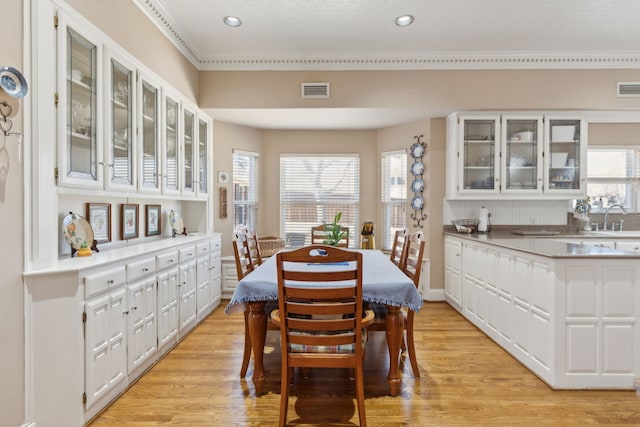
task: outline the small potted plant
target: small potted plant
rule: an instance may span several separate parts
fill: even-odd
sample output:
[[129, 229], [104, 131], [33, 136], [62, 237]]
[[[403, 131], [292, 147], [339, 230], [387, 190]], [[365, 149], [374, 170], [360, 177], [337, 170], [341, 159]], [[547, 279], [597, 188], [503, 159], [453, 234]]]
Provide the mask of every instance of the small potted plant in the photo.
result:
[[339, 223], [343, 212], [338, 212], [334, 217], [333, 222], [325, 224], [325, 229], [326, 235], [323, 241], [324, 244], [332, 246], [338, 246], [339, 242], [347, 235], [347, 231], [343, 231]]

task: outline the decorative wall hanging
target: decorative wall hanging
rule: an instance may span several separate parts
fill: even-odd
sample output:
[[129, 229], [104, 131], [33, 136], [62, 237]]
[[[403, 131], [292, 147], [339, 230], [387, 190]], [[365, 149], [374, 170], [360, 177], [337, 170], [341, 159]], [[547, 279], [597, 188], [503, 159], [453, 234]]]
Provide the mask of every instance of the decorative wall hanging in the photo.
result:
[[220, 187], [219, 190], [219, 203], [220, 211], [219, 215], [221, 219], [223, 219], [227, 218], [227, 188], [225, 187]]
[[419, 228], [423, 228], [423, 221], [427, 219], [427, 214], [422, 213], [425, 205], [423, 194], [425, 186], [423, 175], [425, 167], [422, 159], [425, 153], [427, 145], [420, 139], [424, 137], [424, 135], [414, 136], [416, 141], [410, 148], [410, 154], [413, 159], [413, 162], [410, 168], [410, 171], [413, 176], [413, 180], [411, 184], [411, 190], [414, 194], [414, 195], [411, 201], [411, 207], [414, 211], [411, 215], [411, 217], [414, 221], [414, 227]]
[[97, 243], [110, 242], [111, 240], [111, 203], [86, 203], [86, 217], [90, 224], [93, 230], [94, 238]]

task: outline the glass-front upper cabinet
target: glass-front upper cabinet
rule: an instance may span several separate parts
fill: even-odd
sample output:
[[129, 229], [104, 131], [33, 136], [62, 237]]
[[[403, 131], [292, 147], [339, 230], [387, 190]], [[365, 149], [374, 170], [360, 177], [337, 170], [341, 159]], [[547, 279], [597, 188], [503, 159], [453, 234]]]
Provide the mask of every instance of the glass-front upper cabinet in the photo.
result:
[[493, 194], [499, 191], [500, 182], [498, 177], [499, 169], [499, 154], [500, 116], [473, 116], [460, 116], [458, 123], [459, 147], [459, 160], [460, 164], [458, 181], [461, 185], [457, 190], [462, 194]]
[[201, 197], [206, 197], [208, 193], [208, 176], [209, 130], [209, 122], [202, 118], [198, 118], [198, 172], [197, 191], [197, 195]]
[[163, 179], [163, 194], [180, 194], [179, 179], [178, 158], [179, 154], [178, 147], [178, 134], [179, 104], [175, 99], [170, 96], [164, 96], [164, 139], [163, 143], [164, 147], [163, 152], [164, 156]]
[[187, 108], [183, 108], [183, 146], [184, 154], [182, 166], [182, 180], [183, 184], [182, 193], [188, 195], [193, 195], [195, 191], [194, 178], [196, 159], [196, 152], [197, 146], [194, 145], [194, 140], [196, 137], [196, 123], [194, 111]]
[[543, 146], [543, 123], [542, 116], [513, 116], [503, 115], [501, 128], [502, 140], [502, 155], [501, 188], [502, 193], [522, 194], [531, 193], [541, 193], [543, 186], [542, 162]]
[[101, 54], [99, 45], [62, 22], [58, 30], [59, 68], [59, 111], [60, 129], [59, 143], [60, 155], [58, 173], [60, 185], [88, 188], [101, 188], [103, 179], [99, 166], [102, 160], [100, 138], [98, 132], [98, 110], [100, 103], [99, 79], [100, 79]]
[[106, 122], [107, 136], [107, 174], [106, 181], [108, 189], [133, 190], [136, 184], [135, 179], [134, 133], [133, 117], [134, 119], [135, 70], [134, 66], [119, 58], [110, 57], [108, 60], [107, 93], [109, 109]]
[[160, 85], [154, 82], [148, 77], [141, 73], [138, 94], [138, 100], [139, 122], [138, 127], [139, 147], [138, 151], [139, 160], [138, 188], [141, 192], [150, 193], [160, 193], [160, 130], [159, 126], [160, 120]]
[[545, 116], [545, 192], [581, 196], [586, 194], [586, 164], [587, 130], [586, 124], [578, 117]]

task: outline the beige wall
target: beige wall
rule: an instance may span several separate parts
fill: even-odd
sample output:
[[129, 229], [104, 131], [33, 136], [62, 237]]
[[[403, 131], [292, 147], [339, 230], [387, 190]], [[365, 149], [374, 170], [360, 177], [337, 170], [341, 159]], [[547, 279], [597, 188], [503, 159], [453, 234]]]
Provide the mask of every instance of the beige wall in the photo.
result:
[[[214, 230], [222, 233], [222, 252], [224, 256], [232, 255], [231, 235], [234, 225], [232, 170], [233, 150], [236, 149], [258, 153], [262, 152], [263, 130], [216, 121], [214, 125], [214, 163], [213, 167], [214, 179], [214, 205], [213, 209], [214, 223]], [[227, 218], [220, 218], [220, 207], [219, 192], [221, 187], [227, 187]], [[225, 184], [218, 183], [217, 175], [219, 171], [227, 172], [230, 177], [229, 181]], [[259, 214], [257, 228], [261, 237], [268, 234], [263, 233], [264, 225], [264, 218]], [[265, 200], [263, 195], [259, 195], [259, 201]], [[266, 168], [261, 164], [260, 167], [262, 171]], [[260, 192], [264, 187], [261, 182]], [[261, 213], [265, 209], [260, 209]]]
[[[0, 425], [17, 426], [23, 423], [25, 409], [24, 352], [24, 305], [22, 284], [24, 211], [23, 202], [24, 189], [23, 180], [23, 162], [17, 160], [15, 141], [7, 139], [0, 133], [1, 146], [6, 147], [9, 153], [9, 169], [4, 183], [0, 177], [0, 185], [5, 187], [4, 201], [0, 201], [0, 223], [5, 224], [2, 233], [2, 247], [0, 259], [0, 270], [2, 274], [0, 281], [0, 345], [1, 349], [0, 378]], [[2, 29], [3, 35], [0, 39], [1, 65], [11, 66], [24, 73], [23, 52], [23, 18], [22, 1], [3, 1], [2, 10]], [[11, 119], [13, 123], [12, 132], [24, 132], [22, 109], [26, 100], [15, 100], [0, 90], [0, 102], [9, 101], [17, 113]]]
[[[464, 110], [554, 109], [576, 109], [619, 110], [640, 108], [640, 98], [616, 98], [616, 82], [621, 81], [638, 81], [638, 70], [499, 70], [485, 71], [473, 70], [468, 71], [384, 71], [260, 72], [202, 72], [200, 79], [200, 107], [205, 108], [273, 108], [407, 107], [439, 109], [438, 118], [449, 112]], [[300, 99], [300, 86], [301, 82], [329, 82], [331, 86], [331, 99]]]
[[640, 145], [640, 123], [591, 123], [588, 129], [589, 141], [589, 145]]

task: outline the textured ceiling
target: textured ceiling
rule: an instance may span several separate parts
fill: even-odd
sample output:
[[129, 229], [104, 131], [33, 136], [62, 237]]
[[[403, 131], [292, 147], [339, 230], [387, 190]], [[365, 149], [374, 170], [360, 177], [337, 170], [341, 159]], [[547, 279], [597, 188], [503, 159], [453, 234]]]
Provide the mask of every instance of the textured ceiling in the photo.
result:
[[[199, 70], [346, 70], [572, 68], [640, 68], [640, 0], [133, 0]], [[260, 128], [320, 128], [343, 129], [383, 127], [444, 113], [432, 108], [428, 110], [340, 109], [289, 110], [224, 109], [208, 111], [217, 119]], [[410, 27], [396, 27], [395, 17], [411, 13], [416, 19]], [[235, 15], [243, 21], [242, 27], [232, 28], [223, 24], [223, 16]]]

